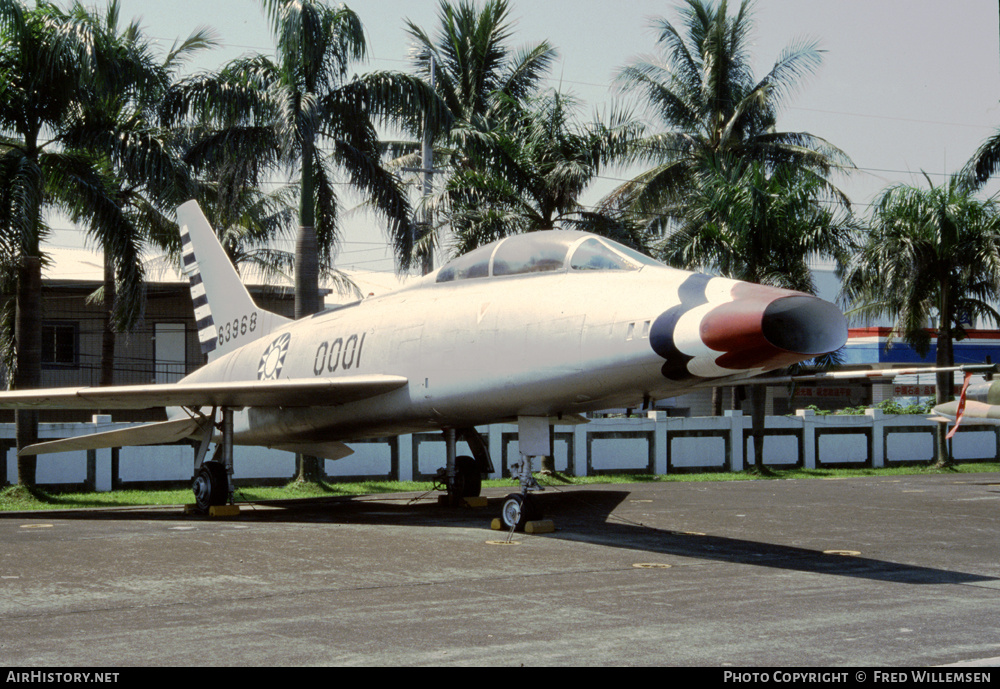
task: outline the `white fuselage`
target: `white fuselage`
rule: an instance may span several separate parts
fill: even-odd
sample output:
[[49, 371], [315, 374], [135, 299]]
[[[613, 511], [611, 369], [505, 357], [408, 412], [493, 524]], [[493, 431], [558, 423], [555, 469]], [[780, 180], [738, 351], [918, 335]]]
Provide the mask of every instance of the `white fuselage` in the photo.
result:
[[471, 279], [436, 284], [431, 275], [410, 287], [297, 321], [224, 356], [187, 377], [186, 383], [261, 378], [304, 379], [378, 373], [406, 376], [409, 384], [391, 393], [335, 406], [259, 407], [237, 413], [234, 439], [242, 445], [363, 439], [438, 428], [471, 426], [530, 416], [558, 416], [614, 407], [639, 406], [642, 402], [673, 396], [695, 387], [760, 373], [765, 367], [720, 368], [711, 362], [721, 353], [703, 345], [702, 317], [720, 303], [732, 304], [735, 281], [697, 276], [710, 301], [692, 309], [671, 328], [679, 347], [712, 370], [706, 376], [673, 381], [664, 376], [665, 358], [650, 346], [650, 333], [659, 316], [681, 304], [680, 287], [693, 274], [667, 267], [647, 266], [635, 271], [570, 271]]

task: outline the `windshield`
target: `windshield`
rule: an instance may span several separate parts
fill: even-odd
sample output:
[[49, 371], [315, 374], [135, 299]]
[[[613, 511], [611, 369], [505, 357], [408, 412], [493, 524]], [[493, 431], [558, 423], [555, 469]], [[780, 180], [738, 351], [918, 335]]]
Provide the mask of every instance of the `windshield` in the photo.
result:
[[465, 279], [489, 277], [489, 261], [497, 244], [492, 244], [481, 247], [453, 260], [440, 270], [437, 277], [437, 282], [445, 282]]

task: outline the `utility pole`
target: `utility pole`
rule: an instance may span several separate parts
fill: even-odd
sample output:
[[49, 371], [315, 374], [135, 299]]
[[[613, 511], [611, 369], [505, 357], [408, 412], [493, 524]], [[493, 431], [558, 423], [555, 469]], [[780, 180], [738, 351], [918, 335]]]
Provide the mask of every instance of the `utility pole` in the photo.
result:
[[[420, 223], [413, 226], [411, 238], [412, 245], [416, 246], [417, 242], [432, 231], [433, 223], [433, 216], [430, 204], [430, 200], [433, 194], [433, 137], [425, 119], [422, 141], [421, 162], [421, 168], [401, 168], [406, 172], [418, 172], [422, 174], [422, 196], [424, 205]], [[422, 275], [426, 275], [434, 270], [434, 264], [433, 249], [429, 247], [421, 258]], [[432, 54], [430, 58], [429, 84], [433, 92], [435, 88], [435, 60]], [[424, 228], [423, 234], [419, 229]]]
[[[432, 134], [425, 119], [421, 162], [423, 177], [423, 193], [424, 203], [423, 216], [424, 236], [432, 231], [433, 216], [430, 203], [433, 192], [433, 161]], [[426, 275], [434, 270], [433, 248], [429, 247], [423, 257], [422, 273]], [[435, 75], [435, 61], [433, 53], [430, 57], [429, 84], [433, 92], [436, 84]]]

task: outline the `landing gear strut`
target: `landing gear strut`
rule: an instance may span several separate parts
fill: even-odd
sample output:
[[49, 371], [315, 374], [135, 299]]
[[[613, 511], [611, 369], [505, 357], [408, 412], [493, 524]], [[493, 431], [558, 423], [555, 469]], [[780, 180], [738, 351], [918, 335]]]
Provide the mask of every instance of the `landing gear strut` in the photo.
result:
[[[438, 478], [448, 493], [449, 504], [457, 504], [463, 498], [480, 496], [482, 475], [494, 472], [487, 447], [479, 433], [473, 428], [444, 429], [447, 454], [446, 467], [439, 471]], [[501, 512], [501, 521], [506, 529], [522, 531], [528, 521], [541, 520], [542, 514], [529, 492], [544, 490], [533, 477], [532, 455], [522, 452], [520, 462], [511, 466], [512, 474], [519, 480], [520, 492], [508, 495], [504, 500]], [[519, 418], [519, 433], [526, 437], [521, 443], [523, 449], [533, 448], [539, 457], [547, 450], [551, 452], [548, 419]], [[458, 433], [466, 441], [474, 457], [455, 456]]]

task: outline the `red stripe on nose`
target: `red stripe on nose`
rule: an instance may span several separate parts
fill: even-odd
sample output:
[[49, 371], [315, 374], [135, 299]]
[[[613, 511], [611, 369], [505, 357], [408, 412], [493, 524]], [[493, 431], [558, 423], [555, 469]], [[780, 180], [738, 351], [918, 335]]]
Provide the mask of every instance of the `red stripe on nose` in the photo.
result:
[[812, 296], [797, 292], [740, 282], [733, 290], [734, 301], [722, 304], [707, 313], [700, 323], [700, 334], [706, 346], [723, 353], [715, 360], [718, 365], [729, 369], [778, 368], [839, 349], [847, 340], [847, 327], [845, 317], [833, 304]]

